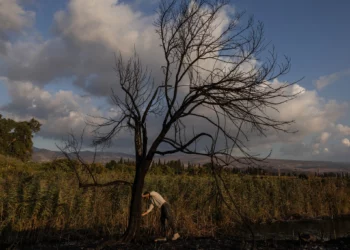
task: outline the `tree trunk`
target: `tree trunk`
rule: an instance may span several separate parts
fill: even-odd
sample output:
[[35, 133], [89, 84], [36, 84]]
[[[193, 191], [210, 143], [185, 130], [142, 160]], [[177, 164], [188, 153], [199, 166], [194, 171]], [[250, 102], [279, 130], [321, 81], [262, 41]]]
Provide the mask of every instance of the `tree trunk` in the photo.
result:
[[144, 184], [145, 175], [146, 173], [145, 171], [147, 163], [147, 160], [146, 163], [138, 166], [136, 166], [136, 172], [132, 188], [132, 194], [130, 206], [129, 211], [129, 217], [128, 226], [122, 238], [122, 242], [130, 242], [139, 238], [140, 228], [141, 222], [142, 192]]

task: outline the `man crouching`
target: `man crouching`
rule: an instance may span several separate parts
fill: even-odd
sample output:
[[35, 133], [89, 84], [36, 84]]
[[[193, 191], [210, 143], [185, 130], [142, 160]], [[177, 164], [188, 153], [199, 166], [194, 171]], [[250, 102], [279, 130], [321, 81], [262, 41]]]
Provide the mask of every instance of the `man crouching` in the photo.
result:
[[154, 191], [149, 192], [147, 191], [142, 194], [142, 197], [149, 200], [150, 201], [150, 205], [147, 211], [142, 214], [142, 216], [144, 216], [151, 212], [153, 210], [154, 206], [156, 206], [161, 209], [161, 226], [162, 234], [165, 236], [161, 238], [158, 238], [154, 241], [166, 241], [166, 231], [165, 222], [167, 219], [168, 225], [172, 230], [173, 235], [172, 240], [177, 240], [180, 236], [177, 232], [174, 222], [172, 212], [170, 206], [160, 194]]

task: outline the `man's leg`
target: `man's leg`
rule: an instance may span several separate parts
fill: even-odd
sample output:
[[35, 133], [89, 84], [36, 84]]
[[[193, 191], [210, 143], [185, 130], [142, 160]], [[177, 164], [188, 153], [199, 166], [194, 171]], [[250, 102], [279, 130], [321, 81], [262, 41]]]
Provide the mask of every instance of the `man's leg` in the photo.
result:
[[168, 224], [172, 231], [173, 237], [172, 239], [175, 240], [179, 238], [180, 236], [177, 231], [174, 220], [173, 214], [169, 204], [167, 203], [163, 204], [163, 205], [165, 209], [166, 219], [167, 217]]
[[172, 234], [174, 234], [178, 231], [176, 231], [173, 215], [170, 207], [169, 205], [166, 207], [167, 211], [167, 220], [169, 228], [172, 230]]
[[166, 237], [166, 226], [165, 222], [167, 217], [166, 211], [164, 206], [162, 206], [161, 209], [161, 219], [160, 217], [161, 223], [161, 231], [162, 237]]
[[161, 215], [160, 219], [161, 227], [161, 233], [163, 235], [159, 238], [155, 239], [155, 242], [164, 241], [166, 241], [166, 231], [165, 224], [166, 216], [165, 211], [162, 205], [161, 210]]

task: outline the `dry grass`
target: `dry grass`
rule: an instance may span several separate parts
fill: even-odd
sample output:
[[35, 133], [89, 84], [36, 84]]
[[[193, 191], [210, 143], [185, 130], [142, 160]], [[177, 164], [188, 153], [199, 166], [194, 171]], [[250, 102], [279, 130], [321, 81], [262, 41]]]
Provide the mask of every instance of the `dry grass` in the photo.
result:
[[[13, 159], [8, 159], [4, 165], [4, 158], [0, 155], [0, 230], [2, 240], [10, 241], [17, 240], [27, 240], [40, 241], [48, 237], [59, 237], [66, 239], [70, 237], [89, 234], [96, 236], [113, 236], [121, 234], [127, 226], [128, 206], [130, 200], [129, 187], [115, 187], [79, 189], [73, 174], [69, 171], [58, 168], [54, 169], [50, 164], [24, 164]], [[227, 174], [225, 178], [232, 196], [240, 212], [252, 223], [268, 222], [274, 220], [283, 220], [298, 216], [307, 217], [332, 216], [350, 214], [350, 179], [341, 178], [322, 178], [314, 177], [307, 180], [289, 177], [270, 177], [261, 179], [250, 176], [242, 176]], [[173, 208], [178, 227], [182, 235], [193, 236], [213, 235], [217, 233], [233, 233], [236, 223], [241, 220], [237, 213], [230, 210], [217, 195], [213, 178], [206, 175], [197, 176], [181, 175], [164, 175], [151, 173], [146, 179], [145, 189], [158, 191], [169, 201]], [[144, 218], [142, 225], [143, 234], [151, 235], [159, 233], [159, 210]], [[116, 179], [123, 179], [132, 180], [132, 171], [125, 171], [100, 169], [98, 176], [100, 182]]]

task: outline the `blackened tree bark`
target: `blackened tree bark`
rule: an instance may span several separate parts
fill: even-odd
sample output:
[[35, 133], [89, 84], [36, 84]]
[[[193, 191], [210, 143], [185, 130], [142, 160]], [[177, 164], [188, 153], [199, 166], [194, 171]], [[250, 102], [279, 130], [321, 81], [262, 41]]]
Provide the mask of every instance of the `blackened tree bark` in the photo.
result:
[[142, 166], [137, 166], [132, 189], [132, 195], [129, 212], [130, 213], [128, 222], [128, 226], [126, 231], [123, 237], [123, 241], [128, 242], [129, 242], [134, 239], [137, 239], [139, 235], [140, 226], [141, 222], [141, 197], [144, 184], [145, 173], [144, 172]]

